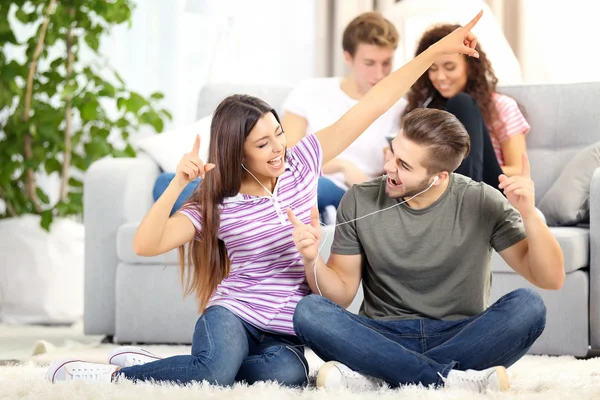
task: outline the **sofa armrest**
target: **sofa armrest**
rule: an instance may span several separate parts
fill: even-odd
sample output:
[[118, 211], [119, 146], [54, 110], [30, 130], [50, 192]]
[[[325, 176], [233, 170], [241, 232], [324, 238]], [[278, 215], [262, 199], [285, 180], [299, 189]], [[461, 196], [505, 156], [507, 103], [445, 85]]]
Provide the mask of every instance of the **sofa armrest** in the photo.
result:
[[113, 335], [115, 331], [115, 296], [116, 270], [118, 263], [116, 238], [119, 227], [124, 223], [141, 220], [153, 203], [152, 190], [159, 173], [159, 167], [152, 159], [145, 155], [141, 155], [135, 158], [106, 158], [93, 163], [85, 175], [84, 197], [85, 255], [84, 330], [86, 334], [98, 334]]
[[589, 268], [590, 290], [590, 343], [593, 349], [600, 349], [600, 167], [593, 174], [590, 190], [589, 206], [590, 208], [590, 262]]

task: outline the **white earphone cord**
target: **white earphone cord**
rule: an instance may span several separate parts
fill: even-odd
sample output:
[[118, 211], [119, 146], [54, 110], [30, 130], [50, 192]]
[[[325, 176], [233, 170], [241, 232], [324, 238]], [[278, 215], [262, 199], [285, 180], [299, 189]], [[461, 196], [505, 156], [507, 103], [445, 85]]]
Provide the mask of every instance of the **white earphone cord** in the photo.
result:
[[[424, 190], [399, 203], [383, 209], [375, 211], [354, 219], [346, 221], [333, 225], [334, 228], [343, 225], [362, 219], [380, 212], [386, 211], [393, 208], [401, 205], [428, 191], [437, 181], [439, 177], [435, 177], [431, 184]], [[313, 267], [315, 284], [320, 295], [322, 296], [322, 293], [318, 284], [317, 273], [318, 255]], [[325, 239], [321, 240], [321, 244], [319, 247], [318, 253], [320, 256], [321, 250], [327, 239], [329, 235], [329, 232], [327, 232]], [[325, 224], [321, 222], [322, 226], [329, 226]]]
[[[380, 212], [386, 211], [393, 208], [401, 205], [428, 191], [437, 181], [439, 177], [435, 177], [431, 184], [427, 188], [422, 191], [399, 203], [389, 207], [369, 213], [360, 217], [333, 225], [333, 227], [337, 227], [343, 225], [362, 219]], [[317, 258], [313, 267], [315, 284], [320, 295], [322, 296], [322, 293], [318, 284], [317, 273], [318, 255]], [[263, 188], [269, 194], [274, 197], [273, 193], [266, 188], [242, 163], [242, 166]], [[324, 244], [329, 235], [327, 232], [325, 240], [321, 240], [321, 244], [318, 250], [318, 254], [319, 255]], [[320, 222], [324, 226], [329, 226], [321, 222]]]

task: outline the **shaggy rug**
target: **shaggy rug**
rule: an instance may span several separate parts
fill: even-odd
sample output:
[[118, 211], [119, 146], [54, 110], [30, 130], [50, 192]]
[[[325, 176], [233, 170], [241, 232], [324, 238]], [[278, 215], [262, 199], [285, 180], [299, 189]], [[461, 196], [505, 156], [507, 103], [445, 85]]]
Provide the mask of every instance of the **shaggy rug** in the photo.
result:
[[[140, 398], [152, 400], [161, 398], [194, 399], [313, 399], [363, 399], [376, 397], [383, 399], [459, 399], [463, 400], [480, 399], [534, 399], [538, 400], [591, 399], [600, 399], [600, 358], [581, 360], [570, 357], [527, 356], [509, 369], [512, 387], [509, 392], [479, 394], [466, 391], [444, 389], [434, 390], [419, 386], [409, 386], [394, 390], [388, 389], [367, 393], [353, 393], [349, 391], [327, 392], [310, 387], [303, 389], [286, 389], [269, 382], [248, 386], [240, 384], [230, 388], [221, 388], [203, 384], [180, 386], [165, 384], [134, 384], [126, 381], [115, 384], [71, 382], [64, 382], [53, 385], [43, 379], [49, 363], [64, 357], [72, 357], [97, 362], [106, 362], [106, 355], [113, 345], [73, 345], [57, 349], [41, 341], [35, 347], [33, 356], [19, 364], [0, 367], [0, 399], [124, 399], [128, 400]], [[189, 346], [144, 346], [149, 350], [161, 356], [189, 353]], [[309, 351], [307, 355], [313, 376], [323, 362]]]

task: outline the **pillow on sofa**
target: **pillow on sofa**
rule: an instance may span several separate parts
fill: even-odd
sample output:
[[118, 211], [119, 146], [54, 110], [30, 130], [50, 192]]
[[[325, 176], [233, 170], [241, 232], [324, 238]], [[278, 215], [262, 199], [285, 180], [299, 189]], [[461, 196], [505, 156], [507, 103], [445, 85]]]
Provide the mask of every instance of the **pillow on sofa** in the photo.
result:
[[595, 170], [600, 167], [600, 141], [587, 147], [577, 154], [565, 167], [561, 174], [541, 200], [538, 207], [542, 211], [546, 218], [549, 226], [553, 226], [575, 225], [589, 219], [589, 201], [591, 180]]
[[[159, 197], [163, 194], [175, 176], [175, 173], [165, 172], [158, 177], [153, 188], [153, 197], [154, 201], [157, 201]], [[177, 199], [170, 213], [172, 215], [181, 208], [184, 203], [189, 199], [196, 188], [200, 182], [200, 178], [199, 178], [189, 183], [188, 183]]]
[[208, 155], [208, 151], [210, 139], [210, 127], [213, 115], [209, 115], [187, 126], [177, 129], [150, 136], [139, 140], [137, 145], [153, 159], [154, 159], [163, 171], [174, 173], [179, 162], [184, 154], [191, 150], [195, 140], [196, 135], [199, 134], [201, 139], [201, 144], [199, 154], [201, 159], [206, 162]]

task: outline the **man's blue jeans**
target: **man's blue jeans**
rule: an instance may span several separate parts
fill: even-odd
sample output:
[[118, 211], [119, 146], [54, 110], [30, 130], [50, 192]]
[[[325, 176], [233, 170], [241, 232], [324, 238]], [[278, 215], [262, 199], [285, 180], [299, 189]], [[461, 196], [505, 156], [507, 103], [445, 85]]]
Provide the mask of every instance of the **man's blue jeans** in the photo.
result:
[[117, 374], [134, 381], [166, 381], [184, 384], [191, 382], [207, 381], [212, 384], [223, 386], [229, 386], [237, 382], [252, 384], [259, 381], [274, 381], [286, 386], [303, 386], [307, 384], [309, 368], [304, 353], [304, 347], [295, 336], [270, 333], [262, 331], [247, 323], [222, 306], [213, 306], [208, 308], [197, 321], [192, 341], [191, 355], [183, 355], [171, 357], [141, 365], [122, 368]]
[[329, 179], [324, 177], [320, 177], [318, 181], [318, 191], [317, 195], [318, 207], [319, 213], [322, 214], [328, 206], [332, 206], [337, 209], [342, 198], [345, 193], [343, 189], [339, 187]]
[[470, 369], [482, 370], [495, 366], [509, 367], [524, 355], [545, 328], [546, 309], [540, 296], [530, 289], [518, 289], [504, 296], [485, 311], [471, 318], [449, 321], [422, 319], [400, 320], [375, 320], [354, 314], [321, 296], [311, 295], [302, 299], [297, 306], [294, 316], [294, 328], [300, 340], [324, 361], [338, 361], [360, 373], [382, 379], [394, 388], [403, 384], [444, 385], [441, 376], [446, 377], [451, 369], [465, 370]]

